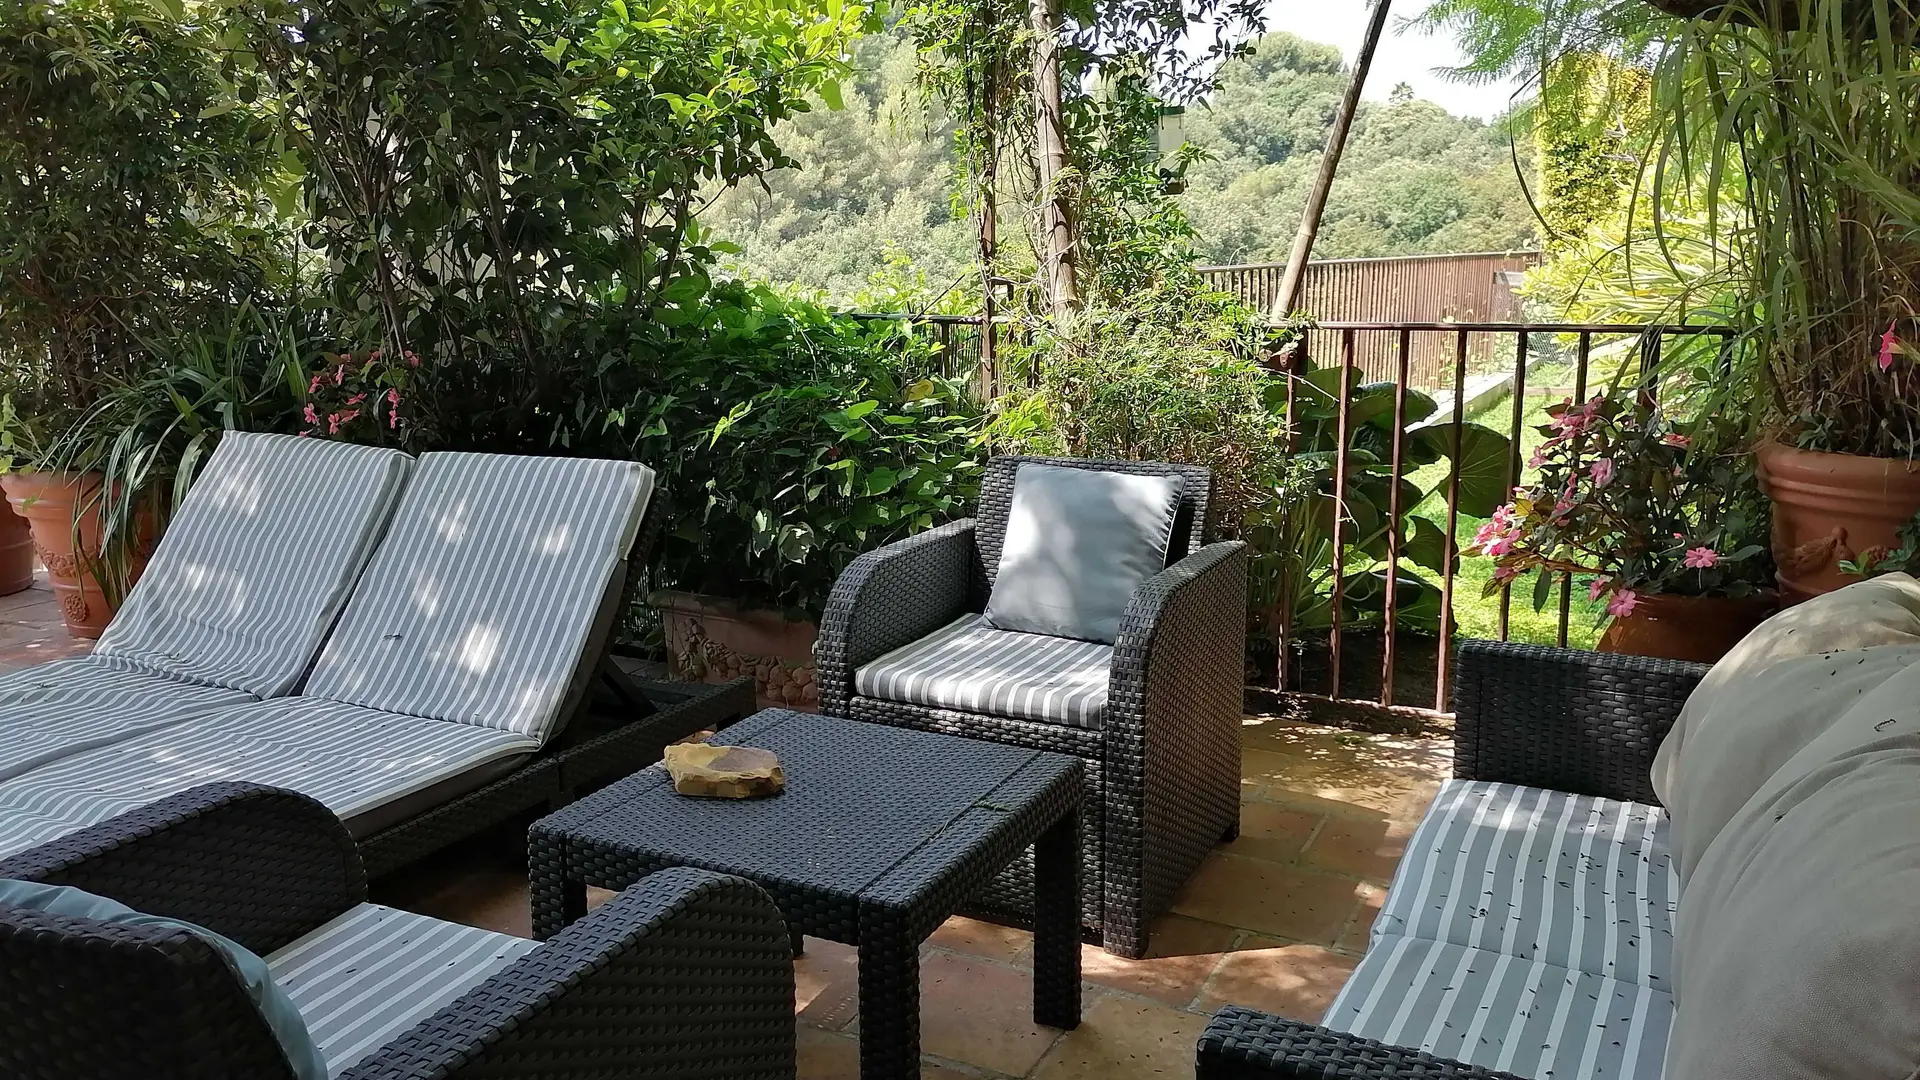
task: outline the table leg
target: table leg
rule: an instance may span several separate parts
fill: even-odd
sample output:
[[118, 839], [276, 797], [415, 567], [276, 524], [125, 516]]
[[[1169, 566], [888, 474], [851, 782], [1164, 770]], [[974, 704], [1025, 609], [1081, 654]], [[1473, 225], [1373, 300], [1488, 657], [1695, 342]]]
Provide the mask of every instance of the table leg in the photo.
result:
[[858, 951], [861, 1080], [917, 1080], [920, 1074], [919, 999], [919, 946], [902, 932], [867, 933], [864, 927]]
[[1034, 1022], [1068, 1030], [1078, 1027], [1081, 1017], [1080, 925], [1081, 921], [1079, 820], [1077, 812], [1068, 814], [1044, 833], [1035, 844], [1034, 967]]
[[564, 842], [536, 829], [531, 838], [529, 855], [530, 902], [533, 932], [537, 939], [546, 940], [586, 914], [586, 883], [567, 874]]

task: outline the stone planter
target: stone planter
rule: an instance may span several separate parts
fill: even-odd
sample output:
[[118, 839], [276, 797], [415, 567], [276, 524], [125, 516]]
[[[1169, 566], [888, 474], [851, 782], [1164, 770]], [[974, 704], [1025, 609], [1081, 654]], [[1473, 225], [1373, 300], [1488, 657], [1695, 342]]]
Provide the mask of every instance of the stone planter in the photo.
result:
[[1796, 449], [1772, 442], [1759, 447], [1756, 456], [1760, 486], [1773, 502], [1772, 543], [1782, 604], [1793, 604], [1858, 580], [1837, 565], [1875, 547], [1898, 547], [1897, 531], [1920, 510], [1920, 463]]
[[718, 684], [744, 675], [754, 678], [760, 706], [814, 711], [819, 707], [813, 653], [818, 628], [811, 622], [788, 621], [780, 612], [744, 608], [725, 598], [662, 589], [649, 598], [660, 614], [672, 678]]
[[1601, 652], [1710, 663], [1718, 661], [1776, 609], [1777, 599], [1769, 594], [1735, 598], [1648, 594], [1640, 596], [1632, 616], [1612, 618], [1597, 645]]
[[[102, 481], [98, 474], [28, 472], [6, 474], [0, 481], [13, 511], [29, 523], [35, 553], [48, 570], [49, 582], [71, 636], [96, 640], [111, 620], [117, 602], [111, 600], [93, 568], [99, 557], [103, 528], [95, 496]], [[137, 579], [152, 542], [143, 537], [128, 569], [128, 588]], [[76, 517], [76, 505], [91, 503], [86, 512]]]
[[35, 555], [30, 526], [27, 520], [15, 512], [10, 504], [0, 505], [0, 595], [10, 595], [31, 587], [34, 577]]

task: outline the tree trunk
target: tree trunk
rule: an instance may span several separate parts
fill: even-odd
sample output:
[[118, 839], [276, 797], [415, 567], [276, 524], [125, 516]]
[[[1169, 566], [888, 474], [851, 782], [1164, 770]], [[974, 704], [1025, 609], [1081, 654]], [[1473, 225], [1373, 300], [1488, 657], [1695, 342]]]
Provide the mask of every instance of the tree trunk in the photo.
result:
[[1374, 11], [1339, 112], [1336, 118], [1288, 260], [1281, 286], [1272, 303], [1271, 316], [1276, 323], [1285, 321], [1293, 312], [1320, 223], [1377, 46], [1382, 36], [1391, 0], [1375, 0]]
[[1029, 0], [1030, 17], [1036, 40], [1032, 56], [1035, 112], [1035, 151], [1041, 207], [1041, 276], [1053, 314], [1058, 318], [1078, 309], [1080, 300], [1077, 276], [1078, 240], [1069, 195], [1058, 179], [1068, 166], [1063, 124], [1059, 50], [1059, 0]]

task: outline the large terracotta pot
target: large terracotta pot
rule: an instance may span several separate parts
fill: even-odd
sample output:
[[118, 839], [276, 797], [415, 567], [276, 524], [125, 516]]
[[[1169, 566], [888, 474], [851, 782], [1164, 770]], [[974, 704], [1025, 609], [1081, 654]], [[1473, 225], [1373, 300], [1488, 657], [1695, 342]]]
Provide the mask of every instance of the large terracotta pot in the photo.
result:
[[0, 595], [10, 595], [31, 587], [34, 577], [35, 555], [30, 526], [26, 519], [13, 511], [10, 504], [0, 505]]
[[1772, 545], [1783, 604], [1793, 604], [1859, 580], [1836, 565], [1874, 547], [1898, 547], [1897, 530], [1920, 511], [1920, 463], [1796, 449], [1769, 442], [1756, 451], [1760, 486], [1773, 502]]
[[[87, 639], [98, 638], [112, 618], [114, 607], [89, 564], [99, 559], [103, 528], [95, 495], [102, 481], [99, 475], [56, 472], [9, 473], [0, 480], [13, 511], [29, 522], [35, 551], [48, 571], [49, 582], [71, 636]], [[133, 554], [133, 565], [129, 567], [129, 584], [144, 565], [148, 545], [144, 537]], [[76, 523], [76, 504], [89, 507]]]
[[1632, 615], [1612, 619], [1597, 645], [1600, 652], [1646, 656], [1705, 663], [1718, 661], [1776, 609], [1776, 598], [1769, 594], [1737, 598], [1649, 594], [1641, 595]]
[[745, 608], [728, 599], [662, 589], [649, 598], [662, 617], [670, 673], [677, 679], [719, 684], [744, 675], [754, 677], [760, 706], [814, 711], [819, 707], [813, 653], [818, 630], [813, 622], [789, 621], [780, 612]]

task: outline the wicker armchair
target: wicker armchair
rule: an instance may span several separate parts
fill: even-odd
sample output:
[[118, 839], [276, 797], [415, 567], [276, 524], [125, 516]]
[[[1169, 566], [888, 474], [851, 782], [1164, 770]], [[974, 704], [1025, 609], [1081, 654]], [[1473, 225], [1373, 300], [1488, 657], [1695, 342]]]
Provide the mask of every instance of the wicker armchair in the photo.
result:
[[[1471, 640], [1460, 645], [1454, 696], [1456, 716], [1455, 776], [1460, 779], [1506, 783], [1640, 803], [1657, 802], [1648, 780], [1654, 753], [1708, 667], [1665, 660]], [[1419, 1077], [1440, 1080], [1520, 1080], [1509, 1074], [1316, 1025], [1230, 1005], [1215, 1015], [1198, 1043], [1197, 1080], [1251, 1080], [1271, 1077], [1370, 1080]]]
[[[540, 945], [365, 904], [365, 877], [354, 843], [334, 815], [304, 795], [255, 785], [224, 783], [194, 788], [1, 861], [0, 876], [78, 887], [146, 912], [196, 923], [262, 954], [304, 1015], [336, 1078], [504, 1077], [576, 1080], [614, 1076], [792, 1078], [796, 1069], [792, 968], [785, 924], [767, 896], [748, 882], [692, 870], [666, 871], [643, 880], [553, 939]], [[223, 957], [189, 932], [41, 914], [0, 906], [0, 966], [9, 990], [0, 996], [0, 1075], [24, 1079], [289, 1078], [290, 1064]], [[351, 969], [325, 964], [358, 944], [316, 945], [334, 927], [367, 913], [404, 923], [413, 942], [452, 942], [424, 952], [413, 985], [390, 976], [405, 945], [361, 957]], [[313, 1010], [279, 967], [290, 951], [324, 1003]], [[393, 1034], [343, 1059], [340, 1047], [369, 1030]], [[475, 954], [491, 951], [491, 974], [463, 982]], [[325, 1028], [357, 1024], [330, 1047]], [[419, 1012], [418, 994], [453, 1000]], [[343, 1021], [340, 1015], [353, 998], [367, 1004]], [[341, 979], [314, 981], [314, 968]]]
[[[1087, 798], [1082, 810], [1084, 922], [1115, 955], [1145, 956], [1149, 922], [1163, 912], [1215, 843], [1237, 834], [1247, 571], [1245, 545], [1235, 542], [1209, 543], [1211, 472], [1202, 467], [1133, 462], [1001, 457], [988, 463], [977, 518], [954, 522], [859, 557], [835, 585], [820, 625], [817, 678], [822, 710], [828, 714], [1077, 755], [1084, 762]], [[1091, 680], [1105, 698], [1094, 719], [1006, 715], [863, 694], [857, 684], [862, 669], [894, 651], [949, 630], [957, 618], [984, 610], [998, 567], [1018, 467], [1023, 461], [1183, 478], [1184, 491], [1166, 569], [1135, 590], [1113, 648], [1089, 646]], [[990, 916], [1019, 922], [1032, 910], [1031, 857], [997, 878], [973, 908]]]

